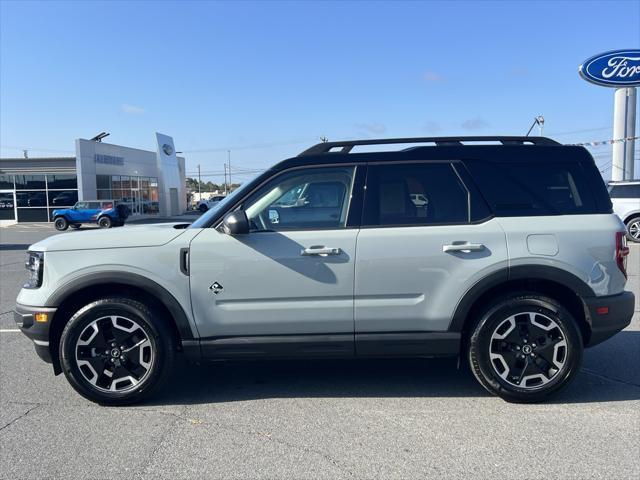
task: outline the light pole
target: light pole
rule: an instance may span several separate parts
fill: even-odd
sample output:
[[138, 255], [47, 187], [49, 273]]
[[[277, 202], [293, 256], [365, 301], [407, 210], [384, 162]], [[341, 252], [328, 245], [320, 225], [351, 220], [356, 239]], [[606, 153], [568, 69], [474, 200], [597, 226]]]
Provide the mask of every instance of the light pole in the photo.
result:
[[539, 135], [542, 136], [543, 129], [545, 120], [543, 116], [539, 115], [534, 118], [534, 121], [528, 131], [526, 135], [526, 136], [530, 136], [529, 135], [536, 124], [538, 125], [539, 129]]
[[202, 200], [201, 195], [201, 168], [199, 163], [198, 166], [198, 201], [200, 201]]

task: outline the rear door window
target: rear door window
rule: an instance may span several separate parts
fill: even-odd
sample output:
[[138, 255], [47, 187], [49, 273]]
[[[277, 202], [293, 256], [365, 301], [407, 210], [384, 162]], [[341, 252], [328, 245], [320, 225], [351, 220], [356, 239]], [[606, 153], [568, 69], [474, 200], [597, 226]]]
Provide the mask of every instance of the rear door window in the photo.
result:
[[368, 167], [363, 220], [363, 226], [401, 226], [469, 223], [469, 194], [450, 163], [431, 163], [419, 163], [372, 165]]

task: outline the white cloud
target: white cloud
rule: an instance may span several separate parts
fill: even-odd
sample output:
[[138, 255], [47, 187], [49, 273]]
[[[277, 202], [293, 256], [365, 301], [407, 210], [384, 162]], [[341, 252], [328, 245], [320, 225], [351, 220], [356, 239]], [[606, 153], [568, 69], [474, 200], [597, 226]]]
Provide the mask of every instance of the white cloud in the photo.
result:
[[441, 127], [439, 123], [434, 121], [427, 121], [423, 128], [423, 130], [429, 133], [436, 133], [440, 131]]
[[444, 77], [440, 74], [432, 71], [428, 71], [422, 76], [425, 81], [434, 83], [436, 82], [440, 82], [444, 80]]
[[475, 117], [477, 118], [469, 119], [462, 123], [462, 128], [469, 130], [481, 130], [489, 127], [490, 126], [489, 122], [485, 120], [480, 117]]
[[387, 129], [386, 125], [379, 122], [373, 122], [369, 123], [359, 123], [354, 126], [358, 129], [366, 131], [367, 133], [374, 134], [381, 134], [385, 133]]
[[141, 107], [125, 103], [120, 106], [120, 110], [124, 113], [134, 115], [141, 115], [145, 113], [145, 109]]

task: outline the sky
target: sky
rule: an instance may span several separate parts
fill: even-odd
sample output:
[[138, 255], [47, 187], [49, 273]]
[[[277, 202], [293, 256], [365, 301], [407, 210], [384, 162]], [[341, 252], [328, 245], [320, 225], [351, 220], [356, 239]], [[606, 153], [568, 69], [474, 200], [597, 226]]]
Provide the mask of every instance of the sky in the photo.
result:
[[[578, 66], [588, 57], [608, 50], [640, 47], [640, 1], [619, 1], [277, 2], [150, 2], [37, 2], [0, 0], [0, 155], [15, 157], [27, 148], [30, 156], [73, 156], [75, 138], [89, 138], [102, 131], [110, 132], [109, 143], [154, 150], [155, 131], [173, 136], [177, 150], [186, 158], [188, 175], [200, 166], [206, 180], [220, 181], [229, 149], [235, 180], [246, 180], [255, 171], [301, 152], [324, 136], [330, 140], [385, 137], [451, 135], [524, 135], [537, 114], [545, 117], [544, 134], [568, 143], [611, 139], [614, 90], [587, 83], [578, 76]], [[605, 177], [610, 176], [610, 146], [591, 149]]]

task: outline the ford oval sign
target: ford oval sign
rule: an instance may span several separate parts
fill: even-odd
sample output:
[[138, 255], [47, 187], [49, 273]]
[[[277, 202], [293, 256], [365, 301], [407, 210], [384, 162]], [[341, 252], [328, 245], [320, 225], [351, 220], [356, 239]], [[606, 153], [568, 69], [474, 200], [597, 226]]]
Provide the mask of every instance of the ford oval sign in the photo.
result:
[[173, 149], [171, 145], [167, 144], [163, 144], [162, 149], [167, 156], [171, 156], [173, 153]]
[[612, 51], [594, 56], [585, 61], [579, 68], [579, 73], [585, 80], [598, 85], [610, 87], [631, 87], [640, 86], [640, 49], [630, 49]]

